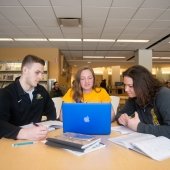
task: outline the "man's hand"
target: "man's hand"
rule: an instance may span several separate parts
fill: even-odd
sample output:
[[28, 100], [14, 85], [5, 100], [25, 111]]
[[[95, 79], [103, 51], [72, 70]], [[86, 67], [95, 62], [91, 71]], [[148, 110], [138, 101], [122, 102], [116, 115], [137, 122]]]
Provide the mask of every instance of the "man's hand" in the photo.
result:
[[21, 139], [34, 140], [43, 140], [47, 137], [48, 131], [47, 127], [40, 125], [39, 126], [35, 126], [30, 128], [25, 128], [20, 130], [17, 136], [17, 139]]

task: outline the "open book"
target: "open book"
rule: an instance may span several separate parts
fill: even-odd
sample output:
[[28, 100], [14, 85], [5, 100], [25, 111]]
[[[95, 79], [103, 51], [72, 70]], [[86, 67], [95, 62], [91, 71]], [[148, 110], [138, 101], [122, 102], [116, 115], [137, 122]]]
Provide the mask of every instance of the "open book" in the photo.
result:
[[[73, 151], [81, 152], [83, 153], [87, 153], [91, 151], [95, 150], [102, 147], [103, 146], [105, 146], [99, 142], [101, 142], [101, 138], [94, 137], [94, 136], [90, 138], [90, 135], [85, 135], [73, 133], [63, 133], [62, 135], [51, 138], [47, 138], [47, 142], [45, 144], [50, 146], [62, 148], [67, 149]], [[74, 137], [75, 135], [75, 139]]]
[[112, 138], [108, 139], [112, 142], [127, 148], [138, 152], [152, 158], [153, 159], [160, 161], [165, 159], [170, 158], [170, 139], [167, 138], [162, 136], [158, 137], [154, 136], [154, 135], [138, 133], [132, 133], [134, 134], [129, 134], [129, 135]]

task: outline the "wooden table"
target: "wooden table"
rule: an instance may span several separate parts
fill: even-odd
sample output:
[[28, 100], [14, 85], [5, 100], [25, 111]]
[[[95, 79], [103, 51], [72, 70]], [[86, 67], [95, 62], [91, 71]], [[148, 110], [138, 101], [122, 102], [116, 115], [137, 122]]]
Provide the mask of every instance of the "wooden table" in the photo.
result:
[[[4, 138], [0, 140], [0, 170], [170, 170], [170, 159], [159, 162], [140, 154], [117, 145], [107, 140], [107, 138], [115, 136], [119, 134], [113, 133], [109, 136], [104, 136], [102, 139], [106, 146], [106, 147], [96, 151], [87, 154], [82, 156], [76, 156], [62, 149], [54, 148], [47, 146], [41, 142], [31, 145], [24, 146], [15, 148], [11, 146], [13, 143], [20, 142], [13, 140]], [[61, 129], [56, 131], [50, 132], [49, 136], [53, 136], [62, 133]]]

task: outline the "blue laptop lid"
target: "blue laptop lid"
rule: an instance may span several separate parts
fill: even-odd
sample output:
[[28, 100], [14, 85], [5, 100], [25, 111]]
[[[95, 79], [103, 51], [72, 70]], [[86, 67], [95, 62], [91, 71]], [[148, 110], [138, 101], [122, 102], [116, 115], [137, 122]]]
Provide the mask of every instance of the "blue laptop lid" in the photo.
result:
[[110, 134], [111, 128], [111, 103], [63, 103], [62, 106], [63, 126], [63, 132], [72, 132], [85, 134], [102, 135], [106, 134]]

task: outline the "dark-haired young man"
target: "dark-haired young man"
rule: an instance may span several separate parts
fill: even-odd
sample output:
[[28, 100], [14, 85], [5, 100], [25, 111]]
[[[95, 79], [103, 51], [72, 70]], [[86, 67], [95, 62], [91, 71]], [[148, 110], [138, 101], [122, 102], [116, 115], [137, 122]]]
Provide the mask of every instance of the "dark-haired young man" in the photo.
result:
[[56, 112], [53, 101], [51, 99], [48, 93], [44, 87], [38, 84], [42, 80], [45, 62], [44, 60], [36, 56], [32, 55], [28, 55], [23, 59], [21, 68], [22, 72], [21, 77], [17, 79], [14, 83], [12, 83], [0, 91], [0, 137], [16, 139], [40, 140], [41, 140], [46, 138], [48, 131], [46, 127], [42, 126], [35, 126], [28, 128], [21, 128], [20, 126], [28, 124], [33, 122], [34, 123], [40, 122], [43, 115], [47, 116], [47, 120], [56, 120]]

